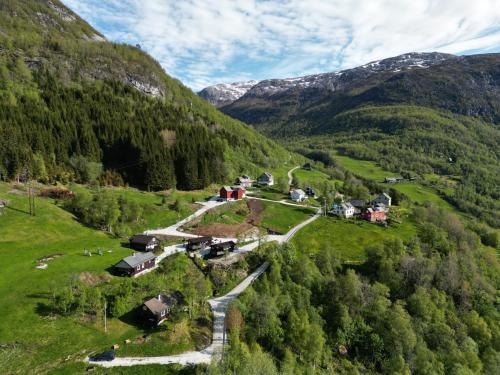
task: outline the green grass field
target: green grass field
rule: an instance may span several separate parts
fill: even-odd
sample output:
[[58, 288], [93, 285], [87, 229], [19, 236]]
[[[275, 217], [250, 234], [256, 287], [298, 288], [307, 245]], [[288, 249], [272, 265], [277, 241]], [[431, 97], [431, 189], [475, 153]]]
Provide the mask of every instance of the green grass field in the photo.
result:
[[283, 234], [289, 231], [294, 226], [304, 221], [314, 213], [314, 210], [306, 207], [299, 207], [291, 206], [265, 201], [258, 201], [263, 205], [264, 209], [262, 213], [260, 225], [261, 227], [275, 231]]
[[[0, 198], [10, 200], [9, 206], [0, 217], [0, 261], [2, 265], [0, 276], [0, 343], [9, 346], [0, 350], [0, 368], [7, 373], [45, 373], [62, 366], [67, 355], [76, 360], [85, 356], [82, 350], [91, 351], [100, 350], [116, 343], [123, 344], [124, 340], [144, 334], [144, 329], [115, 318], [108, 319], [108, 332], [104, 333], [102, 321], [81, 322], [75, 317], [53, 317], [47, 309], [53, 291], [68, 285], [84, 271], [97, 275], [107, 274], [107, 269], [122, 258], [131, 254], [131, 250], [122, 247], [120, 241], [100, 231], [83, 226], [67, 212], [56, 205], [51, 199], [36, 198], [37, 216], [28, 216], [28, 199], [21, 191], [13, 189], [11, 185], [0, 183]], [[184, 255], [173, 260], [174, 271], [164, 276], [155, 271], [136, 280], [140, 285], [144, 285], [144, 296], [150, 292], [146, 285], [163, 285], [169, 288], [180, 287], [187, 268], [195, 266]], [[137, 348], [137, 352], [148, 351], [167, 354], [170, 350], [176, 352], [183, 351], [187, 345], [192, 348], [193, 342], [173, 346], [166, 341], [160, 346], [157, 340], [151, 340], [151, 345]], [[48, 269], [41, 270], [35, 268], [37, 259], [53, 254], [63, 254], [48, 263]], [[83, 249], [94, 251], [104, 249], [103, 255], [83, 256]], [[118, 283], [124, 279], [113, 277], [109, 283]], [[141, 300], [142, 295], [136, 297]]]
[[311, 186], [316, 189], [319, 189], [324, 181], [330, 180], [330, 178], [327, 174], [316, 169], [307, 170], [300, 168], [293, 172], [294, 177], [298, 180], [300, 188], [304, 188], [308, 186]]
[[313, 253], [317, 251], [321, 248], [325, 248], [329, 249], [333, 252], [343, 261], [350, 261], [354, 262], [363, 261], [366, 256], [365, 250], [368, 245], [380, 243], [387, 239], [398, 237], [403, 239], [412, 237], [415, 233], [415, 227], [408, 221], [385, 228], [379, 226], [365, 221], [352, 219], [348, 220], [332, 217], [322, 217], [302, 229], [293, 237], [292, 241], [297, 247], [309, 253]]

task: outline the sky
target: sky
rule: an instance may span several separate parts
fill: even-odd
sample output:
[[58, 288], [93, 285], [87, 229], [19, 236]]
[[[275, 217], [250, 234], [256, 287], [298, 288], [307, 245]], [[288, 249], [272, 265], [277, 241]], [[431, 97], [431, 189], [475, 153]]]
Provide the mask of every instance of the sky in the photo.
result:
[[350, 68], [376, 60], [410, 52], [426, 52], [435, 51], [457, 54], [500, 52], [500, 0], [104, 0], [61, 0], [68, 6], [113, 42], [137, 44], [161, 63], [168, 74], [179, 79], [194, 90], [199, 90], [209, 85], [249, 80], [295, 77]]

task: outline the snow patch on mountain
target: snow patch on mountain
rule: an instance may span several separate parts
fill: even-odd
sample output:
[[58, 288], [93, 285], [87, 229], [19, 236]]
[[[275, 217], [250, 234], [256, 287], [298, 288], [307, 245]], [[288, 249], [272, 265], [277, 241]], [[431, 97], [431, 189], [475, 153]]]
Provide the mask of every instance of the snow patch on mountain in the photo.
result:
[[218, 107], [229, 104], [235, 101], [247, 93], [252, 87], [258, 83], [258, 81], [252, 80], [240, 82], [219, 84], [207, 87], [198, 93], [198, 95], [205, 99], [215, 106]]
[[279, 79], [271, 79], [260, 81], [250, 81], [227, 84], [220, 84], [208, 87], [199, 92], [199, 95], [217, 107], [221, 107], [230, 104], [244, 96], [267, 97], [292, 90], [315, 89], [334, 91], [339, 89], [356, 80], [365, 79], [374, 74], [385, 73], [389, 74], [394, 73], [398, 73], [413, 69], [424, 69], [441, 63], [452, 58], [457, 58], [453, 55], [433, 52], [431, 53], [408, 53], [394, 57], [371, 62], [356, 68], [344, 70], [339, 72], [324, 73], [291, 78]]

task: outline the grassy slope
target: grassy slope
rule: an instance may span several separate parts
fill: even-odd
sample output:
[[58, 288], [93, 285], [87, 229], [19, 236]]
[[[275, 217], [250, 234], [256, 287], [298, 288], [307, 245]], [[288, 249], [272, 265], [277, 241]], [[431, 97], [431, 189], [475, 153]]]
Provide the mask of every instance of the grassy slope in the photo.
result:
[[387, 228], [383, 228], [377, 225], [363, 221], [334, 218], [326, 218], [322, 217], [299, 231], [299, 232], [291, 241], [300, 249], [308, 249], [308, 251], [313, 253], [321, 248], [327, 248], [334, 252], [342, 261], [363, 261], [366, 255], [365, 248], [371, 244], [379, 243], [387, 239], [399, 237], [403, 239], [409, 238], [415, 233], [415, 229], [411, 222], [406, 221], [402, 224], [398, 224]]
[[262, 218], [260, 226], [283, 234], [289, 231], [291, 228], [305, 220], [315, 212], [312, 209], [303, 207], [297, 207], [264, 201], [259, 202], [264, 206], [264, 210], [262, 214]]
[[[2, 343], [20, 342], [21, 350], [0, 350], [0, 367], [9, 372], [26, 373], [27, 369], [36, 369], [35, 372], [42, 372], [50, 362], [57, 366], [66, 355], [74, 355], [83, 349], [98, 350], [116, 343], [123, 343], [124, 338], [132, 338], [145, 333], [141, 329], [117, 319], [109, 319], [109, 332], [105, 335], [101, 322], [84, 324], [77, 323], [71, 318], [58, 318], [54, 320], [45, 315], [43, 306], [48, 303], [52, 289], [70, 284], [69, 281], [84, 271], [102, 274], [109, 267], [125, 256], [129, 255], [133, 251], [121, 247], [120, 241], [100, 232], [81, 225], [70, 214], [56, 206], [50, 199], [37, 199], [37, 217], [27, 215], [28, 204], [26, 196], [9, 193], [11, 186], [6, 184], [0, 184], [0, 196], [9, 200], [11, 204], [4, 215], [0, 216], [0, 261], [2, 265], [0, 276], [0, 294], [2, 303], [0, 305], [0, 337]], [[160, 277], [159, 282], [169, 283], [169, 287], [179, 286], [181, 278], [176, 281], [175, 277], [185, 274], [186, 268], [193, 265], [184, 257], [178, 257], [171, 277]], [[38, 258], [55, 253], [64, 253], [62, 257], [52, 260], [46, 270], [35, 269], [35, 262]], [[156, 354], [168, 352], [168, 348], [164, 343], [160, 345], [152, 340], [150, 348], [141, 350], [150, 350]], [[83, 257], [83, 249], [95, 250], [102, 247], [105, 251], [103, 256]], [[137, 279], [142, 283], [156, 282], [157, 274], [152, 273]], [[184, 345], [170, 350], [181, 351], [185, 349]], [[119, 278], [114, 278], [111, 282], [119, 282]]]

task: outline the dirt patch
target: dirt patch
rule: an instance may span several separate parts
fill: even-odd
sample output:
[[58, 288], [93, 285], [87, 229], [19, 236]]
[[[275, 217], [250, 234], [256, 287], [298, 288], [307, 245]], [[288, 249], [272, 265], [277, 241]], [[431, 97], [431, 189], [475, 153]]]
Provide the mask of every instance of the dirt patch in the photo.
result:
[[250, 213], [247, 219], [247, 223], [252, 225], [257, 226], [260, 224], [261, 218], [261, 214], [264, 210], [264, 208], [260, 201], [254, 200], [247, 200], [247, 205], [250, 211]]
[[105, 282], [109, 281], [111, 279], [111, 275], [107, 274], [97, 275], [90, 272], [83, 272], [79, 274], [79, 280], [84, 284], [90, 286], [96, 285]]
[[134, 341], [135, 344], [143, 344], [150, 340], [150, 336], [148, 335], [144, 335], [142, 336], [136, 337]]
[[255, 229], [253, 225], [246, 223], [234, 224], [230, 224], [214, 223], [212, 224], [204, 225], [193, 228], [194, 233], [201, 236], [206, 236], [221, 237], [228, 238], [226, 237], [234, 238], [240, 236], [250, 236]]

